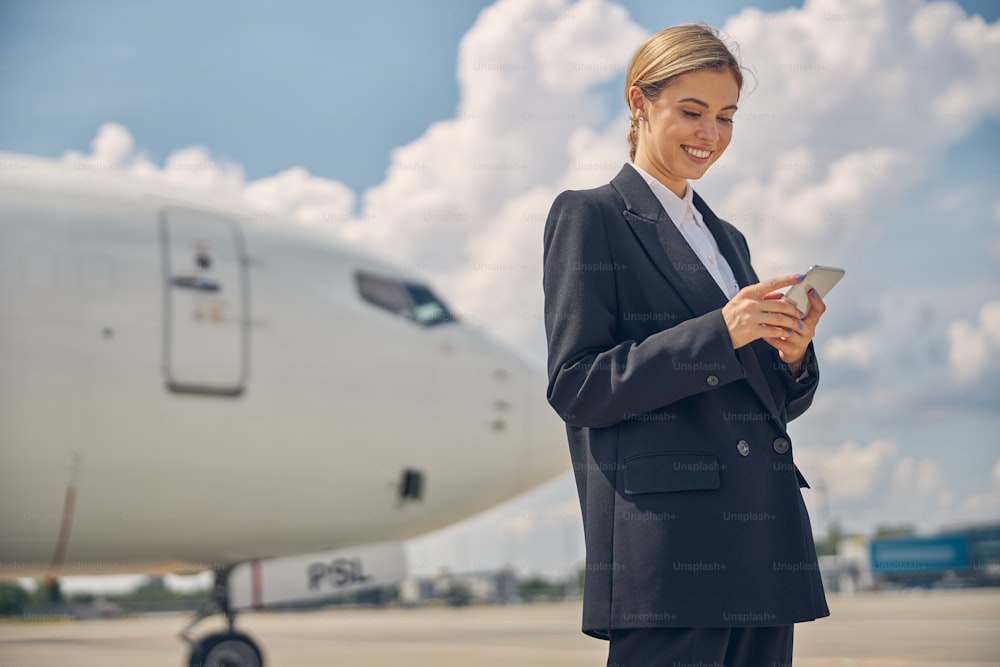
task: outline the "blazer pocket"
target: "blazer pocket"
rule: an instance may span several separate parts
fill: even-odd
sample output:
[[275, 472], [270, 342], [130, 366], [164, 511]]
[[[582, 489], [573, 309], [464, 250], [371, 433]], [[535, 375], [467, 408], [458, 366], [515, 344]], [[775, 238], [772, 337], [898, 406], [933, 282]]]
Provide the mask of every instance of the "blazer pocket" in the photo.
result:
[[635, 494], [718, 489], [720, 485], [718, 457], [712, 454], [668, 452], [638, 455], [626, 459], [624, 463], [624, 493]]

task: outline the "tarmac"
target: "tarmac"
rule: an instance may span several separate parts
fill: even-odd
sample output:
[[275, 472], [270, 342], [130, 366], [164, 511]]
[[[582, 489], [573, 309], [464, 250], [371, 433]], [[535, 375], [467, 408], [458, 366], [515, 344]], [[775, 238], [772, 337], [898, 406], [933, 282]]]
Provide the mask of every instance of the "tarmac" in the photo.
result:
[[[236, 627], [254, 636], [264, 649], [267, 667], [501, 667], [605, 666], [607, 643], [580, 634], [581, 601], [577, 601], [501, 606], [335, 609], [305, 612], [258, 612], [241, 614]], [[832, 617], [795, 626], [795, 667], [1000, 667], [1000, 589], [970, 589], [966, 590], [885, 592], [828, 597]], [[0, 667], [135, 667], [176, 667], [187, 664], [188, 649], [176, 636], [188, 618], [183, 613], [137, 615], [120, 619], [79, 621], [33, 618], [0, 621]], [[223, 624], [216, 617], [196, 627], [198, 637]]]

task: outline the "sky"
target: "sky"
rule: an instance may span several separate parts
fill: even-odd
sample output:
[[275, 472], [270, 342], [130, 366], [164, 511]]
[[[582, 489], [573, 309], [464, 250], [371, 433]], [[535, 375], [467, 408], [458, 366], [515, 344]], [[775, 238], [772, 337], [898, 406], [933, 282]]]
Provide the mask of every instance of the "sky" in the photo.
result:
[[[105, 164], [154, 178], [232, 192], [291, 225], [324, 226], [344, 240], [424, 274], [458, 314], [543, 365], [545, 357], [541, 285], [541, 235], [548, 206], [561, 190], [601, 186], [627, 161], [623, 75], [627, 59], [648, 34], [668, 25], [700, 19], [722, 28], [751, 72], [727, 154], [694, 186], [718, 214], [746, 233], [761, 278], [821, 264], [846, 268], [816, 338], [822, 382], [812, 409], [790, 426], [798, 464], [814, 488], [805, 494], [819, 535], [835, 519], [848, 530], [868, 533], [882, 523], [912, 523], [925, 532], [1000, 516], [1000, 2], [904, 0], [837, 0], [688, 3], [629, 0], [466, 0], [339, 2], [175, 2], [157, 7], [125, 2], [9, 2], [0, 4], [0, 150]], [[414, 572], [487, 569], [509, 563], [524, 571], [561, 576], [583, 563], [582, 529], [572, 478], [567, 474], [512, 502], [408, 545]]]

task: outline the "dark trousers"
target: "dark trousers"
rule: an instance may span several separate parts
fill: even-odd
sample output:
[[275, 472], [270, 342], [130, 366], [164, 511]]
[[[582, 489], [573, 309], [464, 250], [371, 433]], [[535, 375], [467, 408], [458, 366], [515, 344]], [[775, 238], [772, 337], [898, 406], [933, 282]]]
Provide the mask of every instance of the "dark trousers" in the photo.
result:
[[766, 627], [698, 628], [658, 628], [611, 630], [607, 667], [792, 667], [793, 625]]

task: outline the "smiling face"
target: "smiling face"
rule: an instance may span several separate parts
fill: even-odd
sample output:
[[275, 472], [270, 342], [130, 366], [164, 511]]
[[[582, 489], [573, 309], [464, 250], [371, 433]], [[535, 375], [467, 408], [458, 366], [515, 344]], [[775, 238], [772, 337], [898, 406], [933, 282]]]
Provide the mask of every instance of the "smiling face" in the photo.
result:
[[644, 118], [638, 125], [638, 142], [634, 163], [653, 176], [681, 198], [686, 194], [687, 180], [700, 178], [728, 147], [732, 135], [733, 119], [739, 94], [739, 86], [731, 71], [699, 70], [679, 75], [672, 79], [655, 100], [647, 99], [636, 85], [629, 90], [629, 100], [634, 118]]

